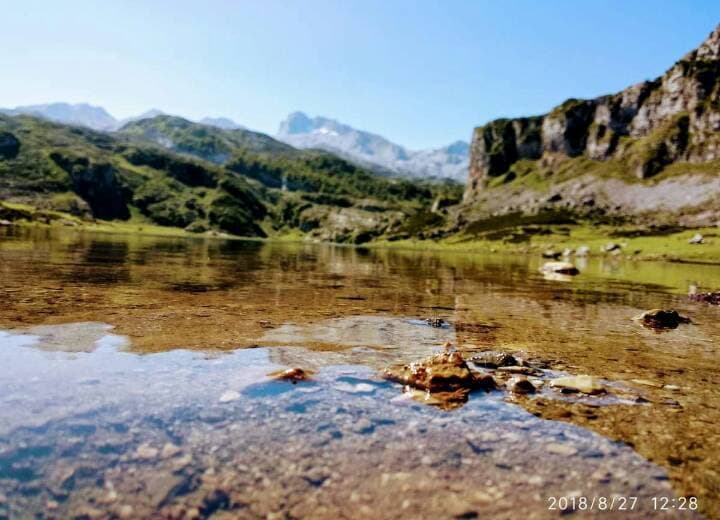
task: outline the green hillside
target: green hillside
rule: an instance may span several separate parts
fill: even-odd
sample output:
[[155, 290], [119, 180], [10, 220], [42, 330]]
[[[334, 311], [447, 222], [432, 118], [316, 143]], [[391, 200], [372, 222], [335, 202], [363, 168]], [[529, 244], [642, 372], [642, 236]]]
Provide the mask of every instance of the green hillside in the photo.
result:
[[260, 237], [299, 232], [321, 240], [359, 243], [381, 236], [391, 239], [407, 235], [407, 222], [422, 218], [435, 199], [458, 201], [461, 189], [458, 185], [423, 183], [378, 177], [366, 170], [326, 152], [297, 150], [268, 136], [244, 130], [223, 130], [167, 116], [131, 123], [117, 133], [106, 133], [57, 124], [26, 116], [0, 116], [0, 201], [24, 204], [45, 211], [65, 213], [83, 219], [118, 220], [177, 227], [197, 232], [215, 230], [243, 236]]

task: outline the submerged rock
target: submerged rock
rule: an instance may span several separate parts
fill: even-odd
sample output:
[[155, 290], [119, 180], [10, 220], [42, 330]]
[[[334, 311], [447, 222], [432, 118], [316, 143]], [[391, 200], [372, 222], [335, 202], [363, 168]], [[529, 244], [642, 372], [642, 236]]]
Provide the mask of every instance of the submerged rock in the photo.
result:
[[536, 389], [532, 382], [523, 376], [515, 376], [508, 382], [507, 386], [512, 393], [519, 394], [531, 394], [536, 392]]
[[578, 270], [573, 263], [567, 262], [557, 261], [559, 262], [546, 262], [539, 270], [544, 273], [549, 273], [569, 275], [575, 275], [579, 274], [579, 270]]
[[576, 376], [561, 377], [550, 381], [550, 386], [559, 389], [564, 392], [576, 392], [593, 395], [605, 393], [606, 391], [602, 383], [595, 377], [587, 375], [580, 375]]
[[477, 354], [469, 360], [476, 365], [486, 368], [495, 368], [507, 366], [514, 366], [518, 365], [517, 359], [511, 354], [499, 351], [485, 351]]
[[690, 319], [681, 315], [676, 310], [653, 309], [652, 310], [646, 311], [635, 317], [633, 319], [640, 322], [645, 327], [657, 329], [672, 329], [676, 328], [683, 323], [690, 323]]
[[312, 372], [296, 367], [283, 370], [279, 371], [270, 373], [269, 377], [280, 380], [285, 380], [290, 381], [294, 383], [300, 381], [309, 380], [312, 376]]
[[444, 319], [438, 318], [426, 318], [425, 322], [432, 327], [437, 328], [442, 328], [445, 323]]

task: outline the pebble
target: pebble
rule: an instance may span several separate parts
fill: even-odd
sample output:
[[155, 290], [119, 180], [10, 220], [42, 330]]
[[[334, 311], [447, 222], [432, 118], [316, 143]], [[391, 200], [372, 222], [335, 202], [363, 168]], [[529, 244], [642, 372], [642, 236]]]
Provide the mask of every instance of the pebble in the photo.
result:
[[128, 519], [133, 518], [134, 512], [134, 508], [130, 505], [127, 504], [120, 506], [117, 511], [117, 514], [120, 519]]
[[566, 444], [554, 443], [550, 443], [545, 446], [546, 451], [556, 454], [560, 455], [571, 456], [577, 454], [577, 449], [573, 446]]
[[566, 392], [579, 392], [592, 395], [604, 393], [606, 390], [600, 381], [595, 377], [587, 375], [580, 375], [578, 376], [573, 376], [561, 377], [550, 381], [550, 386]]
[[696, 245], [705, 243], [704, 242], [704, 238], [702, 234], [697, 233], [687, 242], [690, 244]]
[[171, 458], [180, 453], [181, 449], [177, 446], [171, 443], [166, 443], [163, 447], [160, 454], [163, 459]]
[[534, 385], [526, 378], [521, 376], [514, 376], [508, 383], [508, 387], [513, 393], [520, 394], [530, 394], [535, 393], [536, 389]]
[[219, 401], [220, 403], [224, 403], [234, 401], [240, 398], [240, 394], [239, 392], [230, 390], [225, 392], [220, 396]]

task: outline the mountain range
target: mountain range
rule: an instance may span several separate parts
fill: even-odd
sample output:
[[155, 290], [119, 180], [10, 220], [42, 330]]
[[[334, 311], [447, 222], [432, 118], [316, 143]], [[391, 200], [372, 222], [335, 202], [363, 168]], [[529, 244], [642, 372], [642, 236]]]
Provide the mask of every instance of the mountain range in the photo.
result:
[[[157, 109], [151, 109], [139, 115], [123, 119], [118, 119], [113, 116], [104, 108], [84, 103], [73, 104], [61, 102], [54, 103], [20, 106], [11, 109], [5, 108], [0, 108], [0, 113], [8, 115], [31, 115], [59, 123], [84, 127], [100, 131], [116, 131], [129, 123], [145, 119], [149, 119], [166, 114], [162, 111]], [[227, 117], [204, 117], [199, 123], [224, 129], [240, 129], [245, 128]]]
[[[282, 122], [276, 138], [298, 148], [304, 149], [313, 148], [329, 151], [383, 175], [416, 178], [447, 178], [465, 183], [468, 167], [469, 145], [461, 140], [442, 148], [417, 151], [411, 151], [378, 135], [356, 129], [331, 119], [322, 117], [310, 118], [301, 112], [295, 112]], [[0, 109], [0, 113], [8, 115], [32, 115], [59, 123], [81, 126], [100, 131], [118, 131], [128, 123], [163, 115], [162, 111], [153, 109], [137, 116], [124, 119], [116, 119], [103, 108], [86, 104], [51, 103], [47, 104], [22, 106], [11, 109]], [[198, 123], [226, 130], [244, 129], [245, 127], [226, 117], [204, 117]]]
[[323, 149], [359, 163], [382, 174], [406, 176], [413, 178], [449, 178], [461, 182], [466, 180], [468, 167], [469, 145], [461, 140], [441, 148], [417, 151], [413, 151], [394, 143], [379, 135], [357, 129], [332, 119], [320, 116], [311, 118], [302, 112], [293, 112], [281, 123], [276, 137], [298, 148], [306, 149], [311, 148]]

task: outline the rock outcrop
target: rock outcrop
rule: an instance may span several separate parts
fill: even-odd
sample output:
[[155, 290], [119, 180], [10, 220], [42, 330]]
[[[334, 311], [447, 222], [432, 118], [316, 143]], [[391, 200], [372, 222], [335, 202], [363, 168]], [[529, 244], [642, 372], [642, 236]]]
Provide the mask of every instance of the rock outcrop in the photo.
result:
[[496, 120], [475, 129], [471, 147], [469, 178], [465, 196], [467, 202], [472, 201], [491, 186], [508, 182], [531, 171], [543, 170], [546, 175], [552, 175], [574, 158], [582, 158], [591, 163], [612, 163], [615, 172], [644, 180], [657, 174], [670, 164], [678, 162], [703, 163], [720, 159], [720, 25], [699, 47], [682, 58], [661, 77], [632, 86], [619, 93], [588, 100], [571, 99], [542, 116]]

